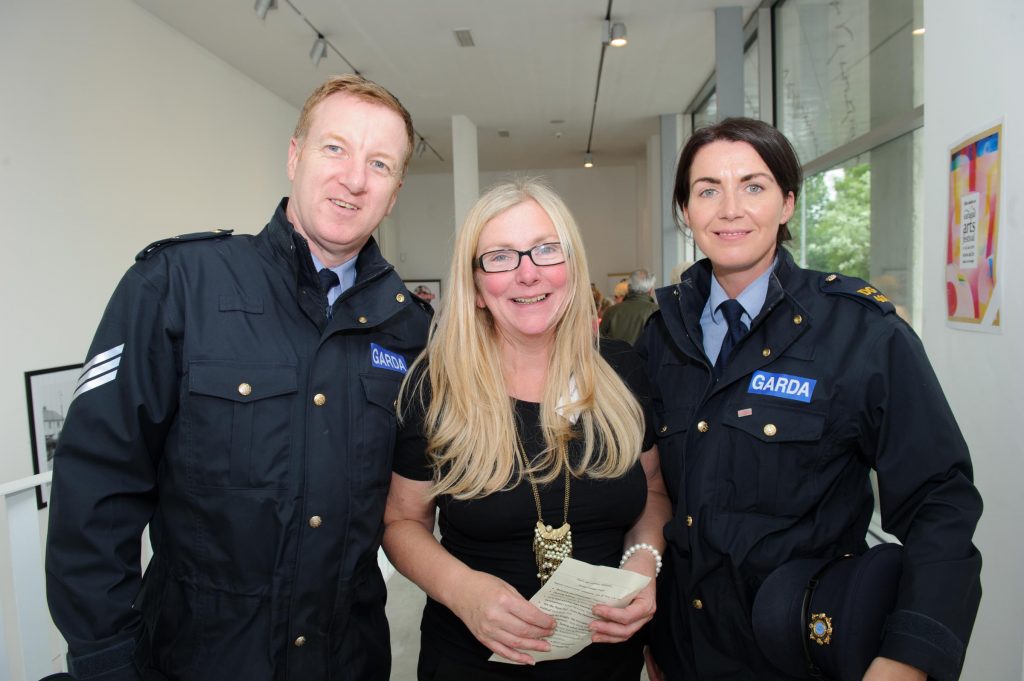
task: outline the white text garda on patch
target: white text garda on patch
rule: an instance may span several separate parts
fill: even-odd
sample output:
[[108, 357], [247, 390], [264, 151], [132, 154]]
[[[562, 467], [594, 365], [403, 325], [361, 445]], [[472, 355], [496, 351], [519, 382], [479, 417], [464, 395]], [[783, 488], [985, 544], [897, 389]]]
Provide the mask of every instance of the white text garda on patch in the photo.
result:
[[804, 397], [810, 400], [810, 381], [792, 378], [788, 378], [784, 376], [766, 376], [762, 374], [756, 374], [751, 381], [751, 388], [760, 391]]
[[406, 372], [407, 368], [404, 358], [390, 353], [384, 352], [375, 347], [371, 349], [373, 365], [384, 368], [390, 368], [397, 371]]

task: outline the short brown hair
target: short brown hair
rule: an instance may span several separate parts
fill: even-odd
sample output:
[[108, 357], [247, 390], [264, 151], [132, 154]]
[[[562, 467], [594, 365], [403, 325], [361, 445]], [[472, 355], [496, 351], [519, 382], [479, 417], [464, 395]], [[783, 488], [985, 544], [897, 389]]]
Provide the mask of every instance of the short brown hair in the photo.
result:
[[296, 140], [303, 140], [309, 129], [313, 111], [317, 105], [332, 95], [338, 93], [348, 94], [368, 103], [379, 104], [397, 113], [405, 123], [408, 140], [408, 149], [401, 173], [405, 175], [415, 145], [413, 124], [410, 113], [391, 92], [376, 83], [356, 74], [346, 74], [331, 77], [312, 92], [304, 104], [293, 135]]
[[[802, 170], [796, 153], [790, 141], [775, 127], [756, 119], [735, 117], [698, 129], [687, 141], [680, 155], [675, 181], [673, 209], [681, 225], [681, 212], [688, 204], [690, 189], [690, 170], [697, 154], [702, 147], [717, 141], [745, 142], [755, 150], [768, 167], [785, 197], [792, 192], [795, 201], [799, 194], [802, 182]], [[777, 238], [778, 246], [792, 237], [786, 224], [780, 224]]]

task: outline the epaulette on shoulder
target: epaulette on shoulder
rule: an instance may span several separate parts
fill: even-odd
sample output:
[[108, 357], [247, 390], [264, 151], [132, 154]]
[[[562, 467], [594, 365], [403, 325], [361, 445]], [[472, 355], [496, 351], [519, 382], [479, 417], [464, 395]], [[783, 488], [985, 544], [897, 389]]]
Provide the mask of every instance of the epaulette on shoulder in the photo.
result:
[[838, 295], [853, 299], [873, 309], [877, 309], [883, 314], [895, 313], [895, 306], [887, 296], [864, 280], [859, 278], [833, 273], [822, 274], [819, 283], [819, 288], [823, 293], [831, 295]]
[[234, 230], [228, 229], [215, 229], [215, 230], [185, 234], [159, 240], [152, 243], [136, 255], [136, 261], [141, 261], [147, 259], [155, 253], [165, 247], [170, 245], [189, 242], [218, 239], [230, 236]]

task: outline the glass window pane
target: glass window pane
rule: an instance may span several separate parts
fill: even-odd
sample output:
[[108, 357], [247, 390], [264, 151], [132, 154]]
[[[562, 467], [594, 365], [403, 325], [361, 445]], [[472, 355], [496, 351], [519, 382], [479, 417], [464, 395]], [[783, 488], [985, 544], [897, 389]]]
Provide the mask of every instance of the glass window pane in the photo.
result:
[[914, 320], [916, 275], [915, 238], [921, 228], [919, 142], [919, 132], [915, 131], [828, 170], [806, 178], [789, 225], [794, 239], [787, 245], [798, 262], [811, 269], [852, 275], [869, 281], [896, 304], [898, 313], [909, 321]]
[[779, 127], [793, 142], [802, 161], [806, 163], [866, 133], [871, 129], [913, 109], [915, 105], [915, 69], [920, 66], [915, 56], [915, 15], [915, 0], [787, 0], [776, 8], [776, 81], [779, 85]]
[[[920, 32], [924, 29], [924, 21], [923, 0], [913, 0], [913, 7], [913, 70], [914, 75], [913, 94], [913, 106], [923, 105], [923, 71], [924, 57], [923, 53], [924, 33]], [[915, 29], [919, 33], [914, 33]]]
[[760, 118], [759, 95], [759, 66], [758, 43], [756, 38], [747, 48], [744, 55], [743, 75], [744, 81], [744, 115], [751, 118]]
[[694, 131], [700, 128], [717, 122], [717, 94], [713, 92], [705, 101], [693, 114], [693, 129]]

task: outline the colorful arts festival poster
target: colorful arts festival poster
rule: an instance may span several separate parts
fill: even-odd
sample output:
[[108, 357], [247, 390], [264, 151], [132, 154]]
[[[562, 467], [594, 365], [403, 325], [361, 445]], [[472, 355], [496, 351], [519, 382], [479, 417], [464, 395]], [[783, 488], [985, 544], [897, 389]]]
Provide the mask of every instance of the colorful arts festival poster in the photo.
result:
[[1000, 199], [1002, 123], [951, 147], [950, 152], [946, 263], [947, 323], [958, 328], [994, 332], [1000, 332], [997, 244]]

